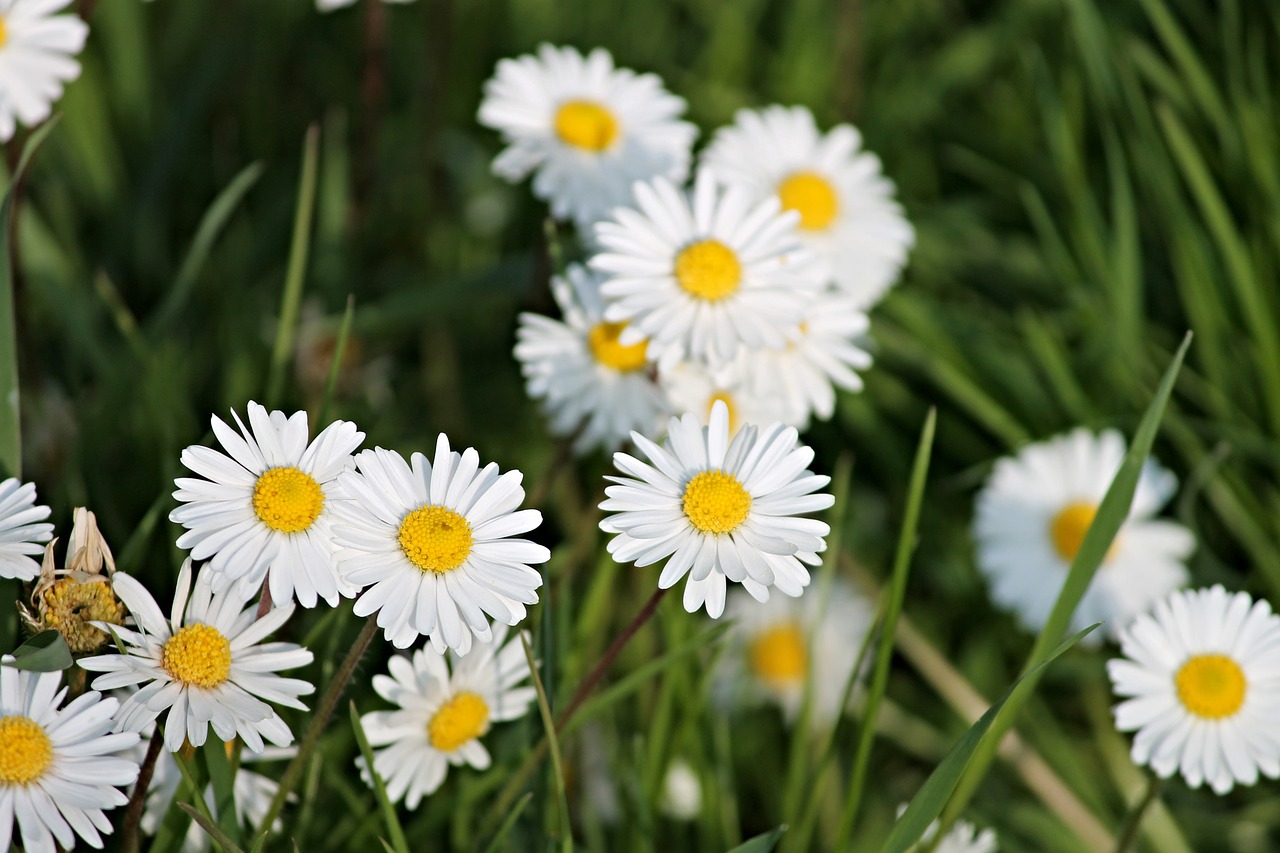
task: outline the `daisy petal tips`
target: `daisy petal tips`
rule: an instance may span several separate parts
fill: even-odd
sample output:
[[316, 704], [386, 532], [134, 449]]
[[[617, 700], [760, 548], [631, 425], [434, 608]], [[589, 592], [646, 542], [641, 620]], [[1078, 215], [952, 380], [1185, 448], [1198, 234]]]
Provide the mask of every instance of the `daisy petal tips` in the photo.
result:
[[53, 524], [43, 522], [50, 514], [50, 507], [36, 505], [36, 491], [33, 483], [22, 484], [14, 477], [0, 482], [0, 578], [14, 578], [25, 581], [33, 580], [40, 574], [41, 566], [31, 557], [44, 553], [44, 545], [52, 538]]
[[716, 619], [724, 612], [727, 579], [738, 582], [758, 601], [767, 601], [771, 585], [790, 597], [799, 596], [811, 580], [806, 565], [819, 565], [829, 528], [826, 523], [796, 515], [831, 507], [834, 497], [818, 492], [831, 479], [808, 470], [814, 451], [798, 444], [796, 429], [776, 423], [762, 429], [745, 425], [729, 440], [728, 407], [717, 401], [705, 428], [692, 413], [670, 420], [667, 440], [660, 446], [635, 433], [632, 438], [649, 463], [619, 451], [613, 463], [627, 476], [611, 477], [601, 509], [614, 513], [600, 522], [601, 530], [617, 534], [607, 547], [615, 560], [646, 566], [668, 558], [657, 584], [668, 589], [688, 573], [683, 603], [689, 613], [704, 607]]
[[465, 656], [475, 639], [487, 642], [493, 637], [489, 619], [511, 626], [526, 617], [526, 605], [535, 604], [542, 577], [530, 564], [547, 562], [551, 554], [543, 545], [510, 536], [534, 530], [541, 522], [541, 514], [535, 509], [517, 510], [524, 497], [520, 471], [501, 473], [494, 462], [481, 468], [475, 449], [455, 453], [443, 433], [438, 440], [434, 461], [417, 452], [407, 461], [393, 450], [365, 450], [355, 457], [357, 470], [341, 475], [340, 484], [348, 499], [336, 508], [339, 515], [335, 528], [340, 574], [354, 587], [368, 587], [353, 606], [357, 616], [377, 615], [377, 623], [397, 649], [409, 647], [420, 635], [427, 635], [438, 652], [449, 648]]

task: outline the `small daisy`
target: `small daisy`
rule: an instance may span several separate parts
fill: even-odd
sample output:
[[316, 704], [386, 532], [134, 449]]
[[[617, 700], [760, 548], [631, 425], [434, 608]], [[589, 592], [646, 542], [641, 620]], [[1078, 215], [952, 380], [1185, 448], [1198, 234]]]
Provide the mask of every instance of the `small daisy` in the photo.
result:
[[700, 424], [707, 425], [715, 402], [721, 402], [727, 407], [730, 436], [735, 435], [742, 425], [778, 422], [793, 426], [803, 411], [790, 404], [789, 397], [778, 389], [765, 388], [750, 375], [751, 360], [745, 352], [731, 362], [713, 369], [700, 362], [684, 362], [661, 371], [659, 383], [666, 397], [668, 410], [680, 413], [689, 412], [697, 416]]
[[491, 637], [489, 618], [513, 626], [527, 615], [525, 606], [536, 602], [542, 576], [528, 564], [546, 562], [551, 554], [543, 545], [509, 536], [534, 530], [542, 521], [537, 509], [516, 510], [524, 497], [519, 470], [500, 474], [494, 462], [480, 469], [477, 451], [451, 452], [447, 436], [439, 435], [434, 462], [415, 452], [408, 463], [395, 450], [365, 450], [356, 456], [357, 471], [345, 473], [339, 483], [352, 500], [344, 502], [334, 531], [341, 547], [338, 568], [348, 582], [365, 590], [353, 607], [359, 617], [377, 613], [377, 623], [397, 648], [407, 648], [421, 635], [428, 635], [438, 654], [448, 647], [465, 656], [475, 638], [487, 642]]
[[205, 479], [178, 478], [174, 497], [184, 504], [170, 513], [170, 520], [187, 528], [176, 544], [191, 551], [192, 560], [208, 560], [217, 592], [233, 584], [242, 601], [252, 598], [268, 575], [272, 600], [282, 604], [295, 599], [304, 607], [315, 607], [318, 597], [335, 606], [341, 595], [354, 596], [355, 590], [340, 582], [334, 567], [331, 522], [333, 505], [338, 499], [334, 489], [338, 475], [352, 465], [351, 455], [365, 437], [351, 422], [335, 421], [310, 442], [306, 412], [287, 416], [250, 401], [248, 408], [249, 429], [232, 413], [240, 435], [215, 415], [211, 420], [213, 431], [226, 453], [194, 444], [182, 451], [181, 463]]
[[79, 77], [80, 65], [75, 58], [83, 48], [89, 28], [78, 16], [53, 14], [69, 4], [70, 0], [0, 0], [0, 141], [8, 141], [14, 134], [17, 122], [32, 128], [50, 115], [52, 103], [61, 97], [64, 84]]
[[[920, 840], [919, 844], [911, 848], [912, 853], [929, 850], [933, 853], [997, 853], [997, 838], [994, 831], [990, 828], [979, 831], [975, 825], [958, 819], [944, 837], [931, 846], [939, 827], [938, 821], [934, 821], [927, 827]], [[907, 810], [907, 804], [903, 803], [898, 810], [899, 818]]]
[[1176, 591], [1156, 604], [1152, 614], [1140, 614], [1121, 634], [1122, 658], [1108, 661], [1108, 671], [1115, 693], [1124, 699], [1115, 709], [1117, 729], [1136, 732], [1131, 753], [1135, 763], [1151, 767], [1163, 779], [1178, 771], [1193, 789], [1207, 782], [1218, 795], [1229, 792], [1235, 784], [1253, 785], [1260, 772], [1270, 778], [1280, 777], [1280, 735], [1274, 723], [1280, 716], [1280, 619], [1265, 600], [1254, 602], [1247, 593], [1228, 594], [1220, 584], [1208, 589]]
[[[390, 676], [378, 675], [373, 678], [374, 691], [399, 709], [365, 714], [360, 719], [371, 746], [385, 748], [374, 751], [374, 768], [386, 783], [388, 796], [394, 802], [404, 798], [408, 809], [415, 809], [422, 798], [442, 786], [450, 765], [467, 765], [480, 770], [488, 768], [492, 759], [480, 740], [494, 723], [521, 718], [537, 698], [533, 687], [519, 685], [531, 675], [519, 635], [502, 644], [508, 629], [501, 624], [494, 629], [492, 642], [479, 642], [470, 654], [462, 658], [451, 652], [448, 657], [428, 648], [416, 650], [411, 657], [395, 656], [388, 662]], [[365, 779], [370, 781], [362, 759], [357, 760]]]
[[13, 477], [0, 483], [0, 578], [14, 578], [24, 581], [32, 580], [40, 574], [41, 566], [31, 556], [44, 553], [44, 544], [52, 540], [53, 524], [40, 522], [50, 515], [50, 507], [35, 505], [36, 493], [34, 483], [23, 484]]
[[[101, 835], [113, 832], [104, 810], [124, 805], [128, 799], [118, 788], [131, 784], [140, 772], [137, 762], [122, 754], [139, 742], [137, 733], [110, 734], [119, 703], [94, 691], [85, 692], [59, 710], [68, 690], [61, 686], [61, 674], [21, 671], [0, 664], [0, 850], [8, 850], [13, 839], [15, 818], [23, 850], [29, 853], [54, 853], [55, 849], [72, 849], [77, 835], [93, 848], [103, 848]], [[6, 656], [0, 662], [11, 662], [14, 658]]]
[[530, 397], [542, 400], [549, 416], [552, 434], [568, 437], [582, 428], [574, 447], [581, 454], [597, 448], [612, 452], [624, 443], [633, 430], [646, 435], [657, 435], [668, 414], [666, 401], [655, 381], [646, 357], [646, 340], [625, 346], [618, 342], [624, 325], [603, 321], [604, 306], [599, 293], [599, 278], [577, 263], [568, 265], [565, 276], [552, 277], [552, 289], [563, 316], [563, 322], [531, 313], [521, 314], [514, 354], [521, 364]]
[[[1098, 507], [1125, 455], [1125, 441], [1118, 431], [1108, 430], [1096, 435], [1082, 428], [1070, 433], [1023, 448], [1016, 457], [1000, 459], [976, 502], [975, 534], [979, 568], [990, 582], [992, 599], [1013, 612], [1027, 629], [1037, 631], [1044, 625]], [[1129, 514], [1072, 618], [1071, 631], [1102, 621], [1114, 638], [1128, 621], [1170, 591], [1186, 583], [1188, 575], [1184, 562], [1195, 546], [1191, 532], [1176, 523], [1153, 518], [1175, 492], [1176, 477], [1150, 460], [1142, 472]]]
[[691, 198], [664, 179], [634, 187], [636, 209], [617, 208], [612, 220], [597, 223], [594, 236], [605, 251], [589, 260], [591, 267], [607, 275], [601, 290], [607, 304], [605, 320], [629, 324], [619, 339], [624, 346], [649, 339], [649, 357], [666, 365], [689, 359], [729, 361], [743, 345], [750, 349], [785, 347], [788, 333], [802, 321], [807, 302], [824, 281], [818, 268], [801, 247], [796, 233], [797, 213], [783, 213], [774, 197], [754, 202], [741, 187], [718, 190], [710, 172], [699, 171]]
[[612, 56], [599, 47], [585, 57], [572, 48], [542, 44], [537, 54], [499, 61], [495, 75], [485, 85], [485, 95], [478, 114], [479, 123], [500, 132], [508, 146], [494, 161], [493, 172], [510, 182], [518, 182], [534, 171], [533, 194], [549, 203], [554, 217], [575, 219], [584, 231], [616, 206], [630, 204], [633, 182], [662, 176], [681, 183], [687, 176], [696, 127], [679, 119], [685, 108], [685, 101], [667, 92], [658, 76], [614, 68]]
[[28, 606], [19, 602], [19, 615], [26, 628], [33, 634], [52, 629], [60, 633], [73, 655], [95, 652], [112, 641], [110, 636], [93, 623], [124, 624], [125, 607], [111, 590], [115, 564], [108, 545], [98, 529], [95, 515], [82, 506], [73, 511], [73, 525], [66, 551], [65, 569], [57, 570], [53, 541], [46, 548], [39, 581], [33, 589]]
[[790, 596], [799, 596], [811, 580], [805, 565], [819, 565], [829, 527], [824, 521], [794, 516], [831, 507], [833, 496], [813, 493], [831, 479], [807, 470], [814, 451], [798, 445], [796, 429], [776, 423], [762, 429], [745, 425], [730, 441], [727, 406], [715, 403], [709, 425], [703, 428], [692, 413], [672, 419], [662, 447], [635, 433], [632, 438], [651, 464], [621, 452], [614, 454], [614, 463], [627, 477], [611, 477], [601, 508], [614, 514], [600, 521], [601, 530], [617, 534], [607, 545], [615, 560], [645, 566], [669, 557], [657, 584], [668, 589], [688, 573], [683, 604], [690, 613], [705, 605], [709, 616], [717, 619], [724, 610], [727, 580], [740, 582], [757, 601], [767, 601], [771, 585]]
[[260, 641], [284, 624], [295, 610], [292, 604], [275, 608], [255, 622], [256, 605], [245, 608], [232, 593], [212, 593], [209, 570], [202, 571], [193, 584], [190, 558], [180, 570], [171, 616], [167, 620], [154, 599], [138, 581], [121, 571], [114, 576], [114, 589], [132, 615], [138, 630], [110, 626], [127, 651], [79, 660], [82, 669], [107, 673], [94, 679], [93, 688], [103, 690], [143, 685], [122, 702], [117, 729], [141, 732], [165, 712], [164, 743], [174, 753], [188, 740], [194, 747], [205, 743], [210, 725], [220, 740], [229, 741], [238, 735], [253, 752], [262, 752], [264, 738], [280, 747], [292, 743], [292, 731], [267, 702], [303, 710], [307, 709], [297, 698], [315, 690], [307, 681], [282, 677], [274, 673], [311, 664], [313, 653], [293, 643]]
[[812, 115], [806, 108], [773, 106], [757, 111], [743, 110], [738, 113], [734, 125], [718, 130], [701, 163], [713, 170], [724, 183], [749, 187], [755, 198], [776, 197], [784, 209], [797, 211], [800, 216], [800, 235], [805, 245], [821, 260], [827, 274], [864, 309], [871, 307], [897, 279], [914, 241], [914, 231], [894, 198], [894, 184], [882, 175], [880, 161], [874, 154], [861, 150], [861, 135], [850, 125], [839, 125], [824, 135], [817, 129]]

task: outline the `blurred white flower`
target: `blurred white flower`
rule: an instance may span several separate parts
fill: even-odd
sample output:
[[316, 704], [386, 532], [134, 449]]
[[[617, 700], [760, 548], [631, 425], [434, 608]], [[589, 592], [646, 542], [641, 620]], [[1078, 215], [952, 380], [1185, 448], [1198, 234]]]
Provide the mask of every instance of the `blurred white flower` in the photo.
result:
[[714, 369], [699, 361], [686, 361], [660, 371], [659, 383], [666, 397], [668, 410], [675, 413], [692, 412], [703, 425], [709, 423], [711, 409], [718, 400], [727, 408], [730, 436], [736, 434], [739, 428], [747, 423], [762, 424], [778, 422], [794, 426], [803, 412], [790, 404], [789, 396], [777, 388], [770, 388], [752, 380], [750, 355], [743, 350], [736, 359]]
[[658, 807], [666, 815], [676, 820], [688, 822], [698, 818], [702, 810], [702, 792], [700, 780], [691, 766], [685, 759], [677, 757], [672, 759], [665, 774]]
[[[355, 4], [356, 0], [316, 0], [316, 9], [322, 12], [327, 12], [350, 6]], [[391, 4], [404, 4], [414, 2], [414, 0], [384, 0], [382, 1]]]
[[[975, 826], [967, 821], [957, 820], [948, 832], [933, 847], [929, 846], [937, 834], [939, 824], [936, 820], [927, 827], [918, 844], [911, 849], [913, 853], [917, 853], [923, 849], [928, 849], [935, 853], [997, 853], [997, 838], [993, 829], [988, 828], [979, 832]], [[908, 805], [904, 803], [897, 808], [899, 818], [905, 811]]]
[[8, 141], [14, 134], [18, 122], [29, 127], [35, 126], [49, 116], [53, 102], [61, 98], [64, 84], [79, 77], [80, 65], [75, 58], [82, 50], [88, 34], [88, 26], [78, 16], [53, 14], [70, 4], [70, 0], [0, 0], [0, 141]]

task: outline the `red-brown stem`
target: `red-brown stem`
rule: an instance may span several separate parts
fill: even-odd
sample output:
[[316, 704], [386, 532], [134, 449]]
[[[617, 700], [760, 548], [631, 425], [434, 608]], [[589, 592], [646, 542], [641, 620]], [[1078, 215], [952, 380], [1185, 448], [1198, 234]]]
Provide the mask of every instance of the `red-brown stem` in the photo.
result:
[[259, 604], [255, 619], [260, 619], [270, 612], [273, 603], [269, 585], [269, 572], [264, 578], [261, 590]]
[[146, 797], [163, 742], [161, 730], [157, 724], [151, 738], [122, 821], [122, 841], [121, 850], [125, 853], [136, 853], [139, 849], [139, 829]]

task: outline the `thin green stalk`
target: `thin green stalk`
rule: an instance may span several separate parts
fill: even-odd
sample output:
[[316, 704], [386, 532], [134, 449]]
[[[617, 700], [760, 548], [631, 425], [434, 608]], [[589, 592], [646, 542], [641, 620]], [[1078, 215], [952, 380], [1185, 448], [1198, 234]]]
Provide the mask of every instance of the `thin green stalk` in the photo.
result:
[[523, 631], [520, 638], [537, 696], [537, 701], [547, 738], [555, 779], [555, 785], [560, 811], [560, 831], [564, 834], [561, 843], [563, 850], [569, 853], [573, 850], [573, 838], [565, 787], [565, 777], [556, 730], [546, 692], [532, 650]]
[[318, 430], [324, 427], [327, 420], [340, 373], [341, 364], [344, 356], [350, 333], [353, 319], [355, 298], [353, 294], [349, 293], [343, 318], [334, 347], [321, 405], [315, 421]]
[[1143, 796], [1129, 811], [1115, 849], [1115, 853], [1126, 853], [1136, 839], [1143, 820], [1149, 807], [1157, 800], [1163, 788], [1164, 780], [1153, 773], [1149, 773], [1147, 786]]

